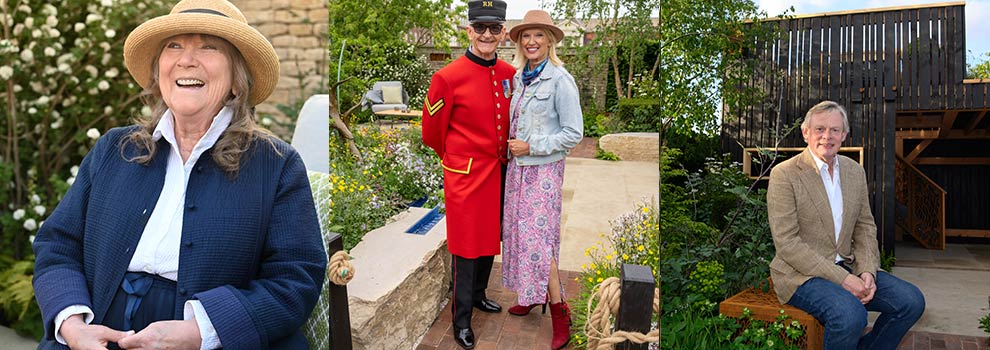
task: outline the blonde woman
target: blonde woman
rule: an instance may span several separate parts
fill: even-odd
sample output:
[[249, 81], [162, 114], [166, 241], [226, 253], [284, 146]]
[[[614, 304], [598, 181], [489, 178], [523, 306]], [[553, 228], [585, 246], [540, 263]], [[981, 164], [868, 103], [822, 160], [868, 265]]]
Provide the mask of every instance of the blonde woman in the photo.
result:
[[512, 28], [509, 34], [517, 49], [515, 62], [518, 69], [513, 80], [513, 94], [510, 106], [510, 122], [508, 148], [512, 158], [507, 166], [503, 226], [503, 284], [518, 294], [518, 304], [509, 309], [509, 313], [523, 317], [534, 307], [549, 302], [552, 316], [553, 332], [552, 349], [560, 349], [567, 345], [570, 335], [570, 311], [564, 299], [562, 285], [558, 271], [563, 176], [566, 155], [583, 137], [583, 118], [575, 82], [555, 53], [555, 46], [563, 37], [562, 29], [555, 26], [549, 14], [541, 10], [532, 10], [525, 15], [522, 23]]

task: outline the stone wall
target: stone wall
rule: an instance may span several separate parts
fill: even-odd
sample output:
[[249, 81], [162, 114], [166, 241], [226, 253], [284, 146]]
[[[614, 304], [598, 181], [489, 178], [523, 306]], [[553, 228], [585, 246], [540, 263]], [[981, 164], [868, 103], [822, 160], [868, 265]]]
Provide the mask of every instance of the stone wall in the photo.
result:
[[[271, 113], [281, 116], [274, 105], [305, 101], [313, 93], [326, 93], [325, 88], [327, 83], [328, 52], [327, 48], [328, 0], [229, 0], [243, 12], [250, 25], [256, 28], [272, 42], [281, 62], [281, 76], [275, 91], [264, 103], [258, 106], [258, 112]], [[297, 116], [287, 116], [293, 119]]]

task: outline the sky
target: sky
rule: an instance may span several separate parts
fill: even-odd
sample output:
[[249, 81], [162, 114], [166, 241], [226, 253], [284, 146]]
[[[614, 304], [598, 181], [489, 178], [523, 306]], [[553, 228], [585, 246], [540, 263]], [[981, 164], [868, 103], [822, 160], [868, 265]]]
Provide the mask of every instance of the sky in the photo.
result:
[[[795, 11], [791, 13], [796, 15], [884, 7], [939, 3], [945, 0], [752, 0], [763, 10], [767, 12], [771, 17], [779, 14], [793, 6]], [[967, 53], [967, 63], [974, 64], [979, 56], [990, 51], [990, 27], [990, 0], [967, 0], [965, 7], [966, 41], [965, 46]]]

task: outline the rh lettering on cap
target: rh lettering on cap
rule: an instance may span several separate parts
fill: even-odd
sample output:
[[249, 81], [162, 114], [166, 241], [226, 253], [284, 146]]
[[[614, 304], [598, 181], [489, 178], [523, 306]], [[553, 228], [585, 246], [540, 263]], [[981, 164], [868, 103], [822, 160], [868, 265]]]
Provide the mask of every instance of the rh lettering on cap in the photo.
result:
[[482, 1], [482, 6], [485, 7], [493, 7], [493, 1]]

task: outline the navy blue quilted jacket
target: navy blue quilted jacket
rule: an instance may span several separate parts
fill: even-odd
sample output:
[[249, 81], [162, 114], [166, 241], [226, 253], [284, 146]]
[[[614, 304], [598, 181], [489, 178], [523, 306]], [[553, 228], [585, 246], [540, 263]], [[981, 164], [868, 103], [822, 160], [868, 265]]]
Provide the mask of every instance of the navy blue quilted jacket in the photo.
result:
[[[236, 178], [229, 177], [213, 162], [210, 152], [205, 152], [197, 162], [188, 182], [183, 223], [174, 316], [181, 320], [184, 301], [191, 299], [201, 300], [225, 349], [306, 349], [306, 341], [300, 330], [317, 301], [325, 274], [326, 258], [311, 192], [304, 165], [296, 151], [283, 141], [275, 141], [279, 154], [265, 141], [259, 140], [242, 156], [240, 172]], [[54, 317], [65, 307], [76, 304], [88, 305], [95, 313], [94, 323], [101, 323], [124, 274], [164, 184], [169, 144], [160, 139], [155, 157], [147, 166], [127, 161], [122, 157], [136, 154], [133, 145], [122, 146], [121, 140], [137, 126], [113, 129], [100, 139], [82, 162], [73, 185], [38, 232], [33, 246], [36, 257], [33, 285], [44, 318], [46, 334], [39, 349], [66, 348], [54, 340]]]

